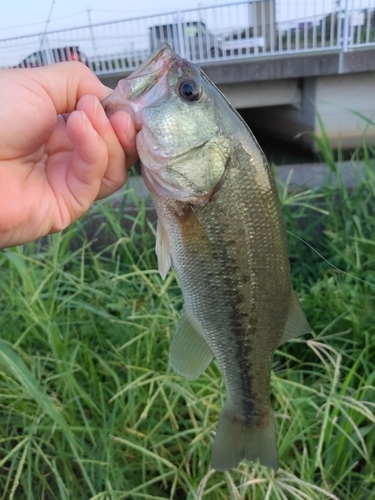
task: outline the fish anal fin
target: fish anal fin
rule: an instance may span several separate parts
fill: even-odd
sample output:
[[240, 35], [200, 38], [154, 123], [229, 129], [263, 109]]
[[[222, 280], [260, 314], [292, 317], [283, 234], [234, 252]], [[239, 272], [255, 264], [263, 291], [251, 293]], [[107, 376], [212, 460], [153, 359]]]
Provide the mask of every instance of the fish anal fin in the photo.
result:
[[158, 264], [158, 269], [161, 276], [163, 280], [164, 280], [171, 266], [171, 259], [168, 240], [166, 232], [159, 219], [158, 218], [157, 225], [156, 244], [155, 248], [155, 252], [157, 256]]
[[310, 333], [312, 329], [308, 323], [297, 296], [293, 290], [290, 303], [288, 316], [283, 335], [280, 341], [279, 345], [284, 343], [291, 339], [307, 333]]
[[172, 340], [170, 348], [170, 363], [176, 372], [184, 376], [189, 379], [194, 379], [200, 376], [205, 370], [213, 357], [213, 354], [203, 337], [189, 318], [186, 312], [184, 311], [177, 327], [177, 330]]
[[236, 467], [241, 460], [246, 459], [254, 462], [258, 459], [261, 464], [275, 470], [279, 469], [279, 465], [274, 417], [271, 408], [269, 412], [268, 417], [262, 425], [251, 425], [236, 416], [235, 412], [231, 411], [226, 404], [223, 409], [219, 419], [216, 435], [213, 447], [211, 464], [213, 468], [219, 471], [226, 471]]

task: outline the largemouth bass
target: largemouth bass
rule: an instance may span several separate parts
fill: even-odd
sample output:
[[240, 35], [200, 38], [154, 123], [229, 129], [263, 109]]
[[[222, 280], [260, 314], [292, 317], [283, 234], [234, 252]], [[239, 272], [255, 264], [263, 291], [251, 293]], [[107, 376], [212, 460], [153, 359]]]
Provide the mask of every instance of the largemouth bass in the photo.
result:
[[292, 287], [285, 230], [283, 225], [276, 186], [269, 166], [258, 144], [246, 124], [216, 87], [198, 67], [180, 57], [164, 43], [131, 76], [120, 81], [115, 91], [102, 102], [108, 116], [122, 108], [130, 113], [138, 130], [137, 147], [142, 166], [142, 176], [152, 195], [158, 217], [156, 249], [160, 274], [165, 277], [172, 263], [176, 271], [185, 301], [183, 313], [170, 347], [170, 363], [176, 371], [190, 379], [198, 378], [215, 356], [225, 382], [226, 402], [219, 419], [212, 455], [212, 466], [221, 472], [233, 468], [244, 458], [277, 469], [278, 459], [274, 418], [270, 403], [270, 375], [273, 353], [279, 345], [291, 338], [311, 331]]

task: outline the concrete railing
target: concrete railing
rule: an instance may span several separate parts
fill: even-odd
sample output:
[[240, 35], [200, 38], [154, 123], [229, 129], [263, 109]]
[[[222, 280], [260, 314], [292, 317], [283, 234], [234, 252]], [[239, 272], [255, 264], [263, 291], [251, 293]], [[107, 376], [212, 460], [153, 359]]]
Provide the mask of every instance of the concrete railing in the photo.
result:
[[309, 0], [252, 0], [245, 2], [184, 10], [157, 15], [128, 19], [0, 40], [0, 67], [45, 65], [59, 60], [80, 59], [98, 74], [119, 73], [130, 71], [137, 67], [161, 40], [169, 43], [180, 55], [200, 64], [258, 57], [277, 56], [324, 51], [338, 51], [345, 52], [362, 47], [375, 46], [375, 11], [374, 2], [369, 0], [342, 0], [325, 2]]

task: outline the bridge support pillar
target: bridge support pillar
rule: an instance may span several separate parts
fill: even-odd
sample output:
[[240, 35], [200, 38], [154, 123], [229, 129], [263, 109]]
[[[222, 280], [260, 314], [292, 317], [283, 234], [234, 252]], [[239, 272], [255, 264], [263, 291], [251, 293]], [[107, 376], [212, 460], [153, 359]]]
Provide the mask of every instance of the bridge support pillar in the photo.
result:
[[321, 138], [325, 133], [331, 146], [335, 149], [352, 149], [356, 147], [365, 139], [368, 145], [375, 145], [375, 76], [373, 72], [363, 72], [348, 74], [301, 78], [299, 86], [301, 94], [300, 102], [275, 106], [266, 106], [249, 110], [246, 114], [246, 119], [251, 127], [256, 126], [273, 133], [280, 138], [298, 143], [303, 146], [314, 151], [318, 150], [314, 135]]

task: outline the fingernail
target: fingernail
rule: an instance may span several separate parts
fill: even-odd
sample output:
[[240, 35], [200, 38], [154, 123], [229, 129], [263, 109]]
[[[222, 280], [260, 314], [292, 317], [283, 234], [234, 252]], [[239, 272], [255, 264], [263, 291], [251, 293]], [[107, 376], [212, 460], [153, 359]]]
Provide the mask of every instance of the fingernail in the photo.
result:
[[79, 111], [81, 117], [82, 125], [86, 127], [88, 126], [88, 120], [86, 115], [83, 111]]
[[87, 131], [94, 135], [97, 135], [96, 131], [95, 131], [86, 115], [83, 111], [80, 111], [81, 116], [82, 124]]
[[99, 101], [94, 95], [93, 97], [93, 111], [95, 116], [100, 122], [104, 124], [108, 122], [109, 121], [106, 115], [105, 114], [104, 110]]
[[86, 128], [88, 127], [89, 123], [89, 121], [86, 115], [83, 111], [80, 111], [81, 118], [83, 126]]

